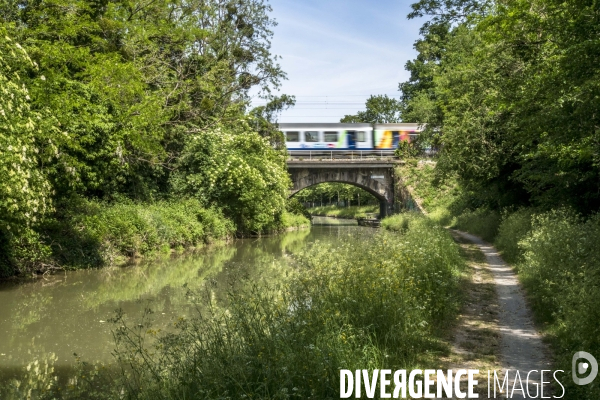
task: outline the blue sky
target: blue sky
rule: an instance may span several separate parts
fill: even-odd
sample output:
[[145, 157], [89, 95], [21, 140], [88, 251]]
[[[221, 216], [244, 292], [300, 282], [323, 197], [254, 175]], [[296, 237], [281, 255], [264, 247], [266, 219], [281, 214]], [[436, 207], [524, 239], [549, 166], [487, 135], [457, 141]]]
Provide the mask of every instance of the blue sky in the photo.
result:
[[398, 83], [408, 78], [408, 73], [404, 69], [405, 62], [417, 56], [412, 46], [417, 37], [422, 20], [407, 20], [406, 16], [410, 11], [410, 5], [413, 1], [393, 0], [270, 0], [273, 9], [272, 16], [278, 22], [272, 42], [272, 53], [282, 57], [279, 61], [289, 80], [283, 82], [280, 92], [296, 96], [298, 105], [280, 115], [279, 122], [337, 122], [345, 115], [364, 109], [364, 101], [372, 94], [386, 94], [398, 97]]

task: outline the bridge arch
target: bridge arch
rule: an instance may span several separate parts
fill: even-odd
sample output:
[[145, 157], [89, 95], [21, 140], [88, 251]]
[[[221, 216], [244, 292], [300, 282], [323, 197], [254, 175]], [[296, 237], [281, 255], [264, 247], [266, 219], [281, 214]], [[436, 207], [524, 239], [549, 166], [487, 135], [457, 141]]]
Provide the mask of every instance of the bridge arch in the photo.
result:
[[371, 187], [359, 184], [355, 182], [351, 182], [340, 180], [332, 181], [334, 180], [325, 180], [321, 182], [317, 182], [298, 189], [294, 189], [290, 190], [289, 198], [293, 197], [301, 191], [308, 188], [324, 183], [341, 183], [351, 185], [362, 189], [375, 197], [378, 201], [384, 201], [386, 200], [385, 196], [378, 191], [372, 189]]
[[388, 164], [376, 165], [353, 164], [348, 165], [317, 163], [312, 163], [308, 166], [307, 163], [300, 163], [296, 164], [288, 163], [288, 167], [293, 185], [289, 194], [290, 198], [303, 189], [322, 183], [332, 182], [336, 182], [348, 184], [356, 186], [370, 193], [380, 201], [380, 216], [382, 217], [390, 214], [393, 210], [394, 199], [393, 176], [393, 166]]

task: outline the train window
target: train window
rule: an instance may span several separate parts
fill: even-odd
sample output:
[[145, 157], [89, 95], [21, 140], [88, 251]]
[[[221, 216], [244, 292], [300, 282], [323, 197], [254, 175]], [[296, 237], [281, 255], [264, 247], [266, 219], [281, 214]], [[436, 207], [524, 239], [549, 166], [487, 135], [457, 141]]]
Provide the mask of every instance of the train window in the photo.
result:
[[300, 141], [299, 132], [286, 132], [286, 141], [289, 142], [298, 142]]
[[306, 142], [317, 142], [319, 141], [318, 136], [318, 132], [316, 131], [305, 131], [304, 133]]
[[325, 132], [324, 133], [324, 142], [337, 142], [338, 140], [338, 132], [336, 131], [327, 131]]
[[356, 134], [356, 141], [359, 142], [366, 142], [366, 136], [365, 131], [358, 131]]

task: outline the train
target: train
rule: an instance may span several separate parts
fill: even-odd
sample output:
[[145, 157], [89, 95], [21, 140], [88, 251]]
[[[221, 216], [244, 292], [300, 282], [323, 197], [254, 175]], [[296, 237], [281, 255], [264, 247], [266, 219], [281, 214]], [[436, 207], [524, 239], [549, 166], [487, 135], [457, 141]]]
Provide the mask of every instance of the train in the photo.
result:
[[402, 141], [412, 142], [423, 129], [423, 124], [411, 123], [374, 124], [365, 123], [280, 123], [278, 129], [284, 133], [287, 149], [290, 154], [309, 151], [351, 151], [358, 150], [366, 152], [372, 151], [377, 153], [394, 151]]

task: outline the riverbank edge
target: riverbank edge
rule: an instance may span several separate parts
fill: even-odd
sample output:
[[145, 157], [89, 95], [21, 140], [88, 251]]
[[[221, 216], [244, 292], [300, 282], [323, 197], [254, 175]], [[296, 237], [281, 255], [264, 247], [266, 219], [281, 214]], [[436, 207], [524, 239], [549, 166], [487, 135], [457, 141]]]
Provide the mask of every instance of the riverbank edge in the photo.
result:
[[234, 222], [219, 209], [203, 207], [197, 200], [191, 199], [145, 203], [123, 202], [107, 203], [79, 198], [75, 206], [56, 211], [54, 216], [36, 228], [37, 233], [33, 240], [22, 240], [16, 248], [12, 271], [0, 270], [0, 281], [17, 281], [63, 271], [125, 265], [155, 258], [159, 254], [172, 254], [192, 252], [216, 242], [228, 242], [240, 238], [271, 236], [289, 231], [310, 228], [310, 220], [304, 216], [285, 210], [273, 228], [257, 234], [239, 232]]

